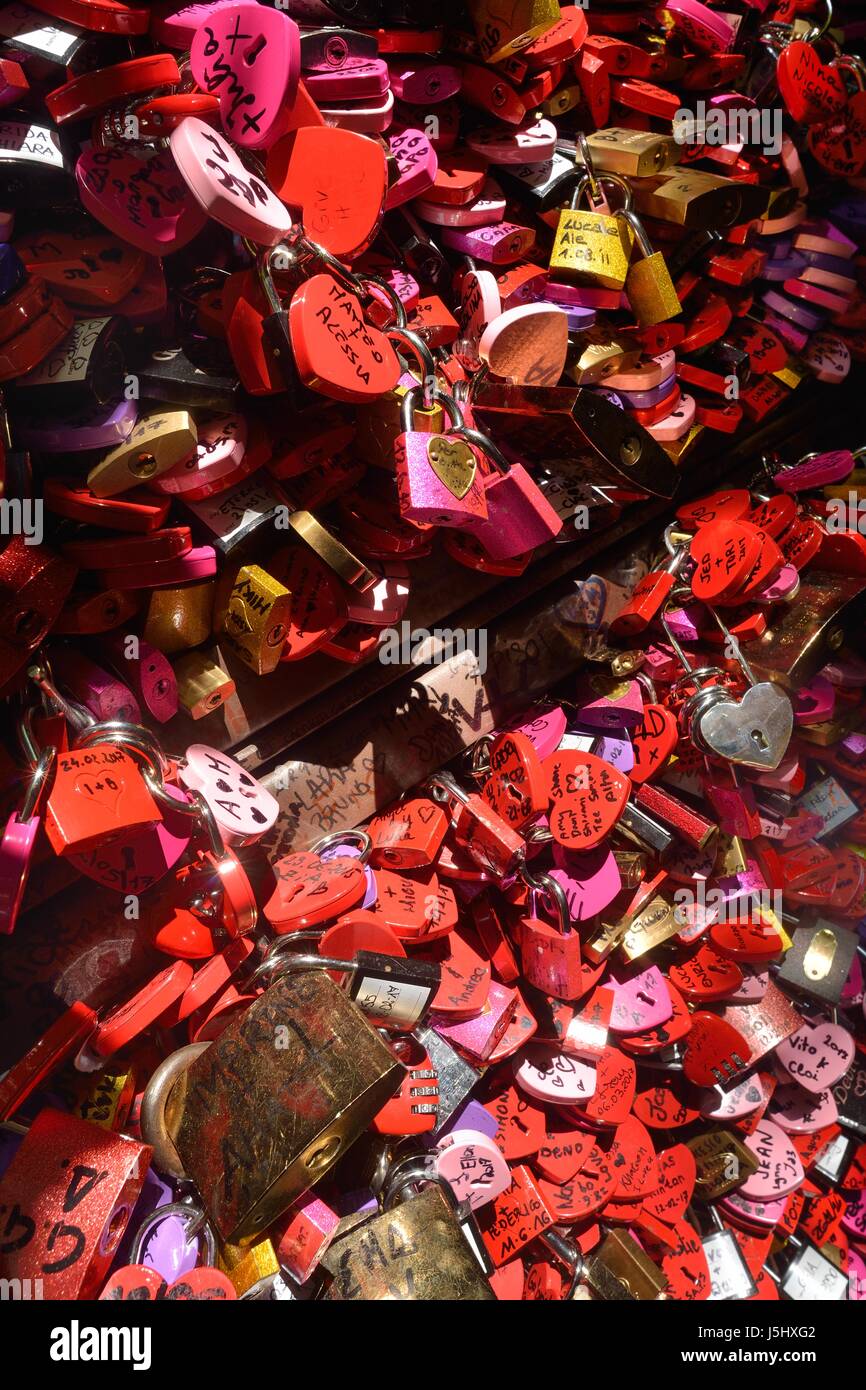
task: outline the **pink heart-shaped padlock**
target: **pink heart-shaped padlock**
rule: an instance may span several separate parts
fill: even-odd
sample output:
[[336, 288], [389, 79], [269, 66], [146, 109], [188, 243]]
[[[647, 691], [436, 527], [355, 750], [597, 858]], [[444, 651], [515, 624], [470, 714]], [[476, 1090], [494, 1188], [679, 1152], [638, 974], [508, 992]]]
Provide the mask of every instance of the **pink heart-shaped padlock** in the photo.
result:
[[673, 1015], [673, 1006], [666, 981], [657, 967], [653, 966], [637, 974], [619, 979], [612, 976], [608, 985], [615, 993], [610, 1026], [613, 1032], [625, 1035], [633, 1034], [661, 1026]]
[[448, 1181], [459, 1203], [468, 1200], [473, 1211], [496, 1198], [511, 1185], [512, 1175], [508, 1164], [493, 1140], [486, 1135], [471, 1129], [457, 1129], [439, 1139], [435, 1161], [435, 1170], [438, 1176]]
[[300, 32], [297, 24], [282, 10], [266, 8], [255, 0], [241, 0], [217, 10], [202, 20], [190, 45], [190, 68], [200, 89], [218, 97], [223, 132], [237, 145], [251, 149], [268, 148], [286, 128], [285, 112], [294, 104], [300, 73]]
[[759, 969], [742, 961], [739, 966], [743, 974], [743, 979], [740, 985], [728, 995], [728, 1002], [735, 1004], [748, 1004], [760, 1002], [766, 992], [769, 982], [769, 969]]
[[249, 171], [231, 145], [218, 133], [197, 117], [188, 116], [176, 127], [170, 137], [171, 153], [186, 185], [203, 211], [228, 229], [265, 246], [275, 245], [288, 233], [292, 225], [290, 214], [282, 202], [260, 178]]
[[254, 842], [272, 828], [279, 812], [279, 805], [276, 799], [234, 759], [206, 745], [194, 744], [187, 749], [185, 765], [179, 771], [180, 780], [187, 788], [200, 792], [212, 812], [226, 844], [242, 844]]
[[835, 1085], [847, 1073], [854, 1056], [855, 1046], [853, 1037], [840, 1025], [824, 1021], [814, 1024], [807, 1020], [798, 1030], [779, 1044], [775, 1054], [776, 1060], [792, 1080], [808, 1092], [817, 1094]]
[[573, 1104], [587, 1101], [594, 1094], [596, 1082], [596, 1069], [582, 1060], [557, 1051], [554, 1046], [534, 1042], [527, 1045], [514, 1062], [514, 1076], [519, 1087], [535, 1099], [560, 1104]]
[[701, 1115], [716, 1120], [737, 1120], [755, 1112], [765, 1099], [765, 1091], [762, 1083], [758, 1076], [750, 1076], [727, 1091], [716, 1089], [705, 1092], [701, 1105]]
[[774, 1093], [767, 1117], [787, 1133], [794, 1134], [808, 1134], [835, 1123], [838, 1113], [836, 1102], [831, 1091], [827, 1090], [816, 1095], [804, 1091], [795, 1084], [778, 1087]]
[[129, 244], [150, 255], [161, 257], [184, 248], [205, 226], [206, 216], [192, 198], [169, 152], [161, 152], [144, 161], [118, 147], [103, 149], [92, 146], [82, 151], [76, 165], [75, 175], [82, 204], [97, 220]]
[[531, 719], [511, 723], [505, 726], [506, 730], [519, 731], [529, 739], [542, 761], [557, 749], [567, 726], [567, 720], [563, 707], [555, 706], [537, 714]]
[[621, 877], [614, 853], [605, 844], [581, 854], [571, 853], [558, 844], [554, 844], [553, 853], [555, 867], [551, 875], [565, 891], [572, 921], [584, 921], [605, 909], [621, 890]]
[[764, 1118], [757, 1125], [754, 1131], [745, 1141], [747, 1147], [758, 1160], [759, 1166], [755, 1173], [749, 1176], [739, 1189], [740, 1194], [750, 1200], [760, 1201], [785, 1197], [801, 1185], [804, 1179], [804, 1172], [801, 1160], [789, 1136], [774, 1122]]

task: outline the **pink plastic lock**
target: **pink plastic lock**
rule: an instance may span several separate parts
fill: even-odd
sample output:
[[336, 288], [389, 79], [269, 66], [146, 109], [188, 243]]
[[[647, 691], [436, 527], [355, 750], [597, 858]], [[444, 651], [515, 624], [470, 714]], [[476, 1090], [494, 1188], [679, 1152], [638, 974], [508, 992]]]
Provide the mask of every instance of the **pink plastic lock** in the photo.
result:
[[295, 101], [300, 73], [300, 33], [297, 25], [282, 9], [270, 9], [254, 0], [239, 0], [221, 7], [202, 19], [190, 46], [190, 68], [199, 88], [219, 98], [223, 131], [236, 145], [251, 149], [269, 148], [286, 128], [285, 113]]
[[673, 1013], [673, 1006], [666, 981], [657, 967], [653, 966], [634, 975], [617, 977], [612, 975], [608, 985], [616, 992], [611, 1017], [611, 1030], [622, 1035], [627, 1035], [658, 1027], [668, 1021]]
[[435, 1172], [440, 1177], [448, 1181], [458, 1202], [468, 1201], [470, 1208], [474, 1211], [492, 1201], [511, 1185], [512, 1175], [508, 1164], [493, 1140], [486, 1135], [472, 1129], [457, 1129], [439, 1138], [434, 1161]]
[[847, 1073], [855, 1054], [854, 1039], [848, 1031], [839, 1025], [823, 1020], [813, 1023], [807, 1020], [796, 1032], [782, 1041], [776, 1049], [775, 1061], [785, 1075], [813, 1095], [833, 1087]]
[[524, 1047], [514, 1062], [514, 1077], [519, 1087], [534, 1098], [547, 1103], [564, 1104], [582, 1104], [594, 1096], [596, 1084], [596, 1068], [576, 1057], [557, 1051], [553, 1045], [531, 1042]]
[[171, 152], [183, 179], [204, 213], [241, 236], [246, 236], [264, 246], [273, 246], [288, 234], [293, 223], [285, 206], [262, 180], [248, 170], [232, 147], [213, 129], [198, 118], [190, 116], [184, 119], [173, 131], [170, 138]]
[[76, 164], [75, 175], [82, 205], [100, 222], [123, 240], [149, 255], [162, 257], [185, 247], [205, 227], [207, 207], [203, 211], [186, 196], [185, 185], [169, 153], [161, 152], [144, 161], [116, 146], [102, 150], [92, 146], [82, 152]]
[[9, 817], [0, 844], [0, 934], [11, 934], [14, 929], [26, 888], [35, 844], [41, 821], [37, 808], [56, 755], [56, 749], [52, 746], [43, 750], [35, 767], [21, 808]]

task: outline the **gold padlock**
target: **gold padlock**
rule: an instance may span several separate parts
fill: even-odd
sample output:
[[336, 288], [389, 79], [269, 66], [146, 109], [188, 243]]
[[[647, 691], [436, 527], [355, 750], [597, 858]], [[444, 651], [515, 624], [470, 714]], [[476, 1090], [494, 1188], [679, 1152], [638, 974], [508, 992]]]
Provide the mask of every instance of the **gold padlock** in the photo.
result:
[[281, 1267], [273, 1241], [269, 1236], [265, 1235], [254, 1240], [250, 1245], [243, 1246], [220, 1242], [217, 1253], [217, 1267], [226, 1274], [234, 1286], [238, 1296], [255, 1299], [257, 1292], [263, 1292], [270, 1287], [281, 1273]]
[[682, 924], [677, 918], [673, 903], [661, 894], [657, 894], [633, 917], [622, 940], [621, 950], [624, 958], [630, 963], [677, 934], [682, 928]]
[[350, 1218], [338, 1228], [321, 1260], [321, 1265], [333, 1278], [323, 1297], [332, 1301], [495, 1301], [495, 1296], [458, 1222], [452, 1205], [440, 1187], [435, 1184], [415, 1193], [377, 1215], [364, 1218]]
[[321, 1178], [360, 1135], [399, 1086], [406, 1072], [354, 1003], [324, 970], [312, 970], [279, 978], [182, 1072], [172, 1089], [165, 1112], [167, 1131], [186, 1174], [195, 1185], [222, 1241], [245, 1246], [270, 1225], [300, 1195]]
[[560, 20], [560, 0], [517, 0], [507, 5], [498, 4], [496, 0], [468, 0], [468, 9], [475, 29], [479, 46], [485, 63], [496, 63], [526, 47]]
[[214, 608], [214, 631], [237, 656], [256, 674], [267, 674], [277, 669], [287, 636], [291, 612], [291, 593], [285, 586], [258, 565], [250, 564], [228, 572], [219, 580]]
[[[612, 213], [580, 208], [581, 196], [591, 188], [590, 175], [586, 175], [577, 182], [570, 207], [561, 210], [549, 263], [550, 269], [571, 282], [620, 290], [625, 282], [632, 250], [633, 234], [630, 225]], [[611, 183], [625, 191], [624, 208], [631, 209], [631, 197], [628, 184], [616, 174], [604, 174], [598, 179], [598, 184]]]
[[343, 582], [363, 592], [374, 586], [378, 577], [331, 532], [326, 529], [311, 512], [302, 509], [292, 512], [288, 517], [289, 524], [295, 532], [338, 576]]
[[744, 220], [741, 186], [734, 181], [690, 167], [683, 167], [635, 181], [631, 187], [637, 213], [691, 229], [725, 228]]
[[235, 693], [235, 681], [204, 651], [197, 650], [186, 653], [174, 663], [179, 704], [190, 717], [195, 720], [202, 718], [220, 708]]
[[143, 633], [143, 639], [165, 654], [170, 655], [195, 647], [207, 640], [211, 633], [216, 580], [208, 579], [172, 588], [158, 588], [151, 591]]
[[680, 163], [681, 148], [672, 137], [651, 132], [617, 127], [607, 127], [585, 136], [596, 171], [617, 173], [625, 177], [643, 178], [658, 174]]
[[639, 258], [630, 264], [625, 283], [625, 291], [639, 327], [650, 327], [674, 317], [681, 312], [681, 305], [663, 254], [653, 250], [645, 231], [637, 216], [631, 211], [623, 210], [616, 215], [626, 221], [632, 230], [639, 253]]
[[758, 1160], [739, 1138], [730, 1131], [716, 1129], [695, 1136], [684, 1141], [695, 1159], [697, 1172], [694, 1198], [704, 1202], [712, 1202], [741, 1186], [759, 1168]]
[[87, 483], [95, 497], [106, 498], [114, 496], [151, 480], [192, 456], [197, 446], [197, 429], [194, 421], [187, 411], [164, 411], [156, 412], [138, 421], [128, 438], [109, 452], [87, 475]]
[[642, 355], [642, 347], [626, 334], [609, 327], [605, 328], [595, 325], [570, 335], [565, 368], [565, 373], [576, 385], [585, 386], [604, 381], [606, 377], [618, 372], [630, 370]]

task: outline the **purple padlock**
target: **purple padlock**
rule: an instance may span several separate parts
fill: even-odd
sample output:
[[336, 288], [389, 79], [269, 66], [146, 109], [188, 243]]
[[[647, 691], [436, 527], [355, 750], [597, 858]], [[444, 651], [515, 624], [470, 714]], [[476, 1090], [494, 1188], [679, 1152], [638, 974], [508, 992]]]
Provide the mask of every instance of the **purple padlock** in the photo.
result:
[[126, 441], [137, 422], [138, 412], [136, 401], [123, 399], [119, 404], [106, 407], [88, 408], [70, 416], [62, 421], [57, 420], [20, 417], [16, 415], [15, 440], [20, 447], [46, 453], [74, 453], [98, 449], [109, 449]]

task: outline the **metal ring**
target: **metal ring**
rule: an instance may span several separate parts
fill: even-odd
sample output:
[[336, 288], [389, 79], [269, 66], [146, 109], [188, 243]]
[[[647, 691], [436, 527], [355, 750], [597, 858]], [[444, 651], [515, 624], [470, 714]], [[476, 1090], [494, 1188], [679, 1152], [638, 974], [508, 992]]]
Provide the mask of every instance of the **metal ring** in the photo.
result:
[[423, 372], [423, 379], [421, 384], [425, 387], [425, 408], [430, 408], [429, 403], [426, 398], [426, 382], [436, 380], [436, 362], [432, 352], [422, 337], [416, 332], [407, 328], [404, 313], [404, 323], [393, 328], [386, 330], [389, 340], [398, 345], [409, 348], [414, 355]]
[[139, 755], [146, 770], [160, 783], [164, 780], [165, 758], [153, 734], [141, 726], [123, 721], [114, 720], [96, 723], [83, 731], [75, 740], [75, 748], [85, 748], [100, 742], [107, 742]]
[[[612, 172], [605, 172], [598, 176], [598, 182], [603, 194], [603, 188], [606, 183], [612, 184], [624, 191], [625, 197], [622, 208], [617, 211], [630, 212], [633, 206], [633, 201], [630, 187], [627, 181], [621, 176]], [[589, 177], [585, 175], [578, 183], [572, 198], [572, 208], [579, 207], [579, 200], [584, 190], [589, 184]]]
[[170, 1054], [152, 1073], [143, 1094], [139, 1123], [143, 1139], [153, 1150], [153, 1164], [160, 1174], [180, 1180], [189, 1180], [173, 1142], [168, 1135], [165, 1120], [165, 1108], [175, 1084], [196, 1058], [209, 1046], [209, 1041], [187, 1045]]
[[202, 1207], [197, 1204], [177, 1201], [158, 1208], [144, 1220], [137, 1230], [130, 1247], [128, 1260], [128, 1264], [138, 1264], [147, 1234], [163, 1220], [171, 1216], [191, 1219], [190, 1227], [185, 1233], [185, 1244], [190, 1244], [201, 1235], [203, 1236], [206, 1266], [213, 1266], [216, 1258], [216, 1242], [212, 1226]]
[[452, 432], [479, 448], [485, 456], [503, 475], [507, 475], [511, 466], [505, 458], [498, 446], [486, 435], [476, 429], [465, 424], [452, 430]]
[[50, 745], [43, 749], [33, 772], [30, 783], [19, 812], [16, 817], [19, 822], [25, 822], [31, 818], [37, 806], [41, 792], [47, 779], [57, 753], [56, 746]]
[[589, 187], [591, 197], [594, 202], [598, 202], [602, 194], [587, 138], [584, 132], [578, 132], [576, 137], [575, 160], [579, 149]]
[[372, 841], [370, 835], [364, 830], [360, 828], [355, 828], [342, 831], [332, 832], [317, 840], [310, 848], [310, 852], [320, 856], [329, 849], [338, 845], [350, 845], [354, 843], [361, 851], [360, 858], [362, 863], [366, 863], [372, 849]]

